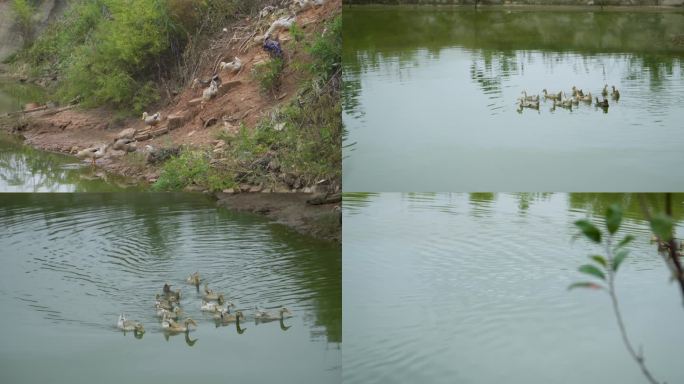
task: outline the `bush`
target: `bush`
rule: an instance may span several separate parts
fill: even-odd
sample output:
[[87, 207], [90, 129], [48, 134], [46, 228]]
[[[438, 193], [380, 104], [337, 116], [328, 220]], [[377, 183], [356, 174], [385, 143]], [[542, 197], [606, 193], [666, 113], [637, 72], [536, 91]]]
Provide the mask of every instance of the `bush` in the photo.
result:
[[231, 176], [223, 174], [218, 170], [210, 167], [209, 158], [209, 154], [198, 150], [185, 150], [177, 157], [171, 159], [164, 163], [159, 179], [153, 186], [153, 190], [180, 190], [187, 186], [195, 185], [205, 187], [213, 191], [220, 190], [234, 186]]
[[13, 13], [14, 13], [16, 22], [19, 27], [25, 47], [29, 45], [33, 37], [33, 26], [32, 19], [35, 12], [35, 6], [28, 0], [12, 0], [11, 7]]
[[252, 72], [252, 77], [259, 83], [260, 87], [264, 91], [276, 91], [280, 85], [281, 75], [284, 68], [284, 62], [282, 58], [274, 58], [266, 62], [254, 66]]
[[309, 52], [313, 59], [312, 70], [314, 73], [323, 75], [329, 78], [340, 66], [341, 61], [342, 39], [342, 18], [338, 16], [326, 25], [326, 32], [318, 37], [309, 48]]

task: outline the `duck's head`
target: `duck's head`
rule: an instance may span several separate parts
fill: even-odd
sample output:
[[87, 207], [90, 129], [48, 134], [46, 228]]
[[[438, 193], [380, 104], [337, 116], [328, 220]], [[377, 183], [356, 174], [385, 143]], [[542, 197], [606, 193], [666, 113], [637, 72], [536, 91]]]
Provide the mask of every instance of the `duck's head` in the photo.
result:
[[284, 314], [292, 315], [291, 311], [287, 308], [286, 307], [282, 307], [280, 310], [281, 315]]
[[141, 121], [142, 120], [144, 120], [148, 117], [148, 113], [147, 112], [143, 112], [142, 117]]
[[191, 324], [196, 327], [197, 327], [197, 324], [193, 319], [189, 318], [185, 320], [185, 324], [186, 328]]
[[145, 331], [144, 326], [140, 323], [136, 323], [134, 327], [134, 332], [139, 333], [144, 333]]
[[242, 311], [238, 310], [235, 314], [237, 320], [245, 320], [245, 317]]
[[223, 305], [225, 301], [223, 294], [220, 294], [218, 297], [218, 303], [219, 305]]

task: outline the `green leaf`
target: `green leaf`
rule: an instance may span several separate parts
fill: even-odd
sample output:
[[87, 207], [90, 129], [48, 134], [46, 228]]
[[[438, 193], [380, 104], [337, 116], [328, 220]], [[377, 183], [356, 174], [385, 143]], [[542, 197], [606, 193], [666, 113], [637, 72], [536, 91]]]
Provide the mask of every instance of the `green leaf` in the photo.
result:
[[669, 241], [672, 235], [673, 224], [673, 220], [668, 216], [664, 214], [659, 214], [650, 219], [651, 228], [654, 234], [655, 234], [663, 241]]
[[592, 255], [589, 257], [604, 267], [607, 267], [607, 263], [604, 257], [599, 255]]
[[579, 271], [583, 273], [591, 275], [595, 277], [597, 277], [605, 281], [605, 277], [604, 273], [595, 266], [593, 265], [587, 264], [580, 267], [579, 266]]
[[600, 289], [604, 289], [604, 287], [598, 284], [591, 282], [576, 282], [578, 283], [574, 283], [569, 286], [568, 285], [568, 290], [571, 290], [577, 288], [583, 288]]
[[610, 234], [614, 234], [618, 230], [621, 223], [623, 214], [621, 206], [618, 204], [613, 204], [607, 209], [606, 216], [606, 226]]
[[601, 233], [599, 229], [586, 219], [582, 219], [575, 222], [575, 224], [587, 238], [599, 244], [601, 240]]
[[616, 245], [616, 249], [626, 246], [629, 243], [635, 239], [635, 237], [631, 235], [627, 235]]
[[625, 249], [621, 249], [619, 250], [618, 250], [613, 260], [613, 264], [612, 268], [615, 273], [618, 269], [620, 265], [628, 255], [629, 251]]

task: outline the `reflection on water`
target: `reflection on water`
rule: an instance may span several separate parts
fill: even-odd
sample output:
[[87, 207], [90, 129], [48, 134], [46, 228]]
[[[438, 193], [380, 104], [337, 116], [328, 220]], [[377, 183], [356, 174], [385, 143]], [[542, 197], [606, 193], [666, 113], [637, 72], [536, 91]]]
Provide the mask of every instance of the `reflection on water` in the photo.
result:
[[[238, 214], [216, 208], [214, 202], [200, 194], [125, 193], [49, 194], [0, 194], [0, 248], [4, 257], [0, 277], [0, 299], [5, 327], [0, 332], [4, 347], [0, 349], [0, 382], [36, 382], [152, 382], [225, 381], [226, 376], [245, 383], [282, 382], [338, 383], [340, 379], [341, 307], [341, 252], [338, 246], [315, 241], [253, 216]], [[217, 326], [210, 314], [200, 312], [200, 297], [194, 287], [185, 283], [186, 276], [198, 270], [212, 289], [222, 292], [248, 315], [242, 323]], [[155, 293], [160, 293], [165, 282], [182, 290], [181, 305], [186, 315], [198, 321], [198, 329], [187, 334], [168, 335], [162, 330], [153, 308]], [[255, 304], [272, 312], [284, 304], [295, 316], [282, 322], [256, 323], [252, 315]], [[123, 311], [129, 319], [143, 322], [146, 332], [140, 339], [116, 330], [116, 320]]]
[[130, 190], [138, 190], [143, 188], [123, 178], [108, 174], [100, 169], [85, 165], [77, 159], [69, 156], [36, 150], [30, 147], [23, 145], [15, 138], [0, 134], [0, 192], [96, 192]]
[[[684, 81], [682, 59], [684, 48], [677, 38], [684, 35], [684, 13], [569, 12], [508, 11], [389, 7], [353, 7], [344, 11], [344, 121], [347, 131], [344, 148], [345, 190], [630, 190], [680, 190], [683, 182], [669, 176], [670, 170], [684, 166], [684, 136], [678, 124], [684, 110]], [[552, 102], [542, 102], [539, 112], [529, 109], [518, 115], [516, 100], [524, 89], [530, 94], [540, 94], [543, 89], [570, 94], [573, 85], [600, 98], [603, 85], [615, 85], [622, 95], [618, 102], [612, 100], [607, 113], [591, 105], [580, 105], [570, 110], [552, 107]]]
[[[679, 330], [684, 321], [679, 288], [669, 282], [669, 272], [652, 244], [647, 223], [642, 220], [637, 196], [629, 195], [527, 193], [523, 194], [459, 194], [385, 193], [344, 197], [343, 256], [344, 322], [343, 383], [427, 382], [434, 383], [548, 383], [561, 381], [571, 383], [643, 383], [643, 378], [622, 344], [607, 296], [595, 291], [567, 291], [567, 286], [578, 279], [577, 267], [587, 261], [587, 255], [602, 251], [587, 242], [571, 240], [577, 231], [572, 222], [588, 216], [599, 222], [607, 206], [615, 201], [625, 204], [625, 219], [622, 230], [637, 236], [631, 247], [631, 254], [616, 280], [616, 285], [627, 327], [635, 342], [643, 347], [648, 362], [656, 376], [671, 383], [684, 381], [684, 376], [678, 356], [684, 337]], [[676, 219], [681, 224], [684, 195], [673, 195]], [[663, 207], [662, 196], [648, 196], [652, 203]]]

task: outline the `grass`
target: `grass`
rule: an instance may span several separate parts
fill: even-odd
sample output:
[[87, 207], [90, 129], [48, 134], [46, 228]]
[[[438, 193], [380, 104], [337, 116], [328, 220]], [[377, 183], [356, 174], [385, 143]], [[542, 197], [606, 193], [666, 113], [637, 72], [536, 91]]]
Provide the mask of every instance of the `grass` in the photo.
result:
[[209, 153], [201, 150], [183, 150], [179, 156], [172, 158], [164, 163], [159, 178], [151, 189], [160, 191], [175, 190], [180, 190], [188, 186], [198, 186], [207, 188], [210, 190], [215, 191], [233, 187], [234, 183], [231, 178], [215, 168], [210, 167], [210, 158]]

